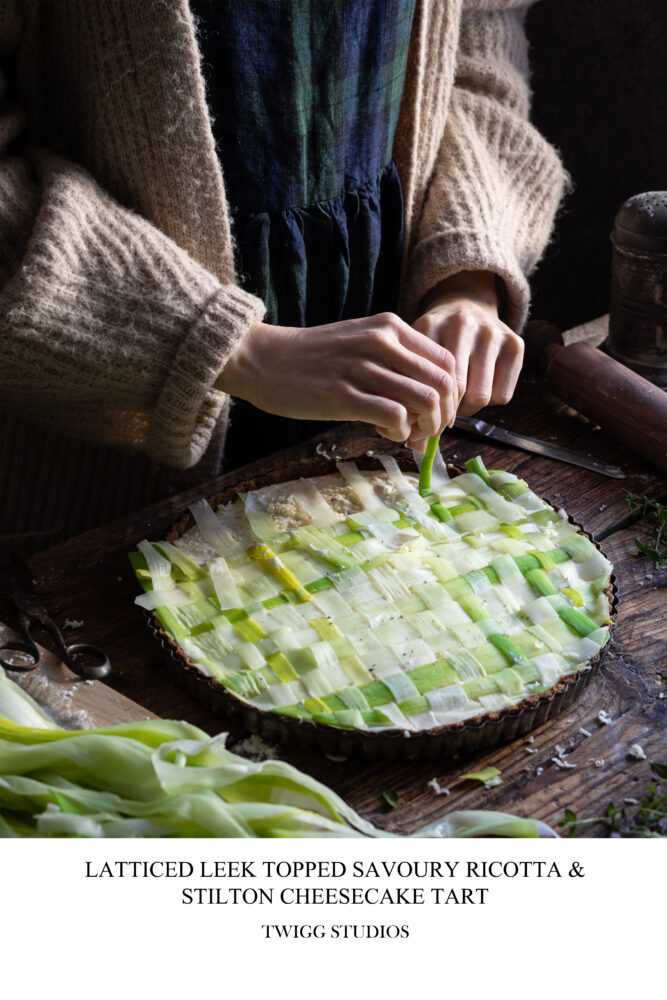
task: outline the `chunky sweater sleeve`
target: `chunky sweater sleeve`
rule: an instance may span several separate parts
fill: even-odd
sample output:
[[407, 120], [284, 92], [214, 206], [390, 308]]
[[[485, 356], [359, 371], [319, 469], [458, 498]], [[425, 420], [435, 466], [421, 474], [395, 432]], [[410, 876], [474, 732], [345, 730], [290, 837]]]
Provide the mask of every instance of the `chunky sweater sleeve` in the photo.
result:
[[461, 270], [492, 271], [503, 280], [505, 292], [501, 316], [516, 331], [525, 323], [529, 302], [528, 276], [543, 253], [562, 194], [566, 175], [555, 151], [528, 121], [529, 103], [527, 45], [522, 23], [529, 3], [515, 0], [464, 0], [454, 81], [443, 139], [440, 144], [431, 181], [407, 261], [408, 315], [418, 316], [424, 295], [440, 281]]
[[[0, 334], [4, 346], [0, 383], [3, 405], [31, 420], [72, 436], [141, 451], [159, 463], [185, 468], [198, 462], [227, 403], [226, 397], [212, 387], [229, 354], [246, 330], [265, 313], [261, 301], [232, 284], [224, 284], [145, 218], [114, 200], [82, 169], [55, 154], [22, 147], [23, 114], [7, 99], [5, 81], [0, 81], [0, 220]], [[13, 24], [0, 18], [0, 57], [11, 51]]]

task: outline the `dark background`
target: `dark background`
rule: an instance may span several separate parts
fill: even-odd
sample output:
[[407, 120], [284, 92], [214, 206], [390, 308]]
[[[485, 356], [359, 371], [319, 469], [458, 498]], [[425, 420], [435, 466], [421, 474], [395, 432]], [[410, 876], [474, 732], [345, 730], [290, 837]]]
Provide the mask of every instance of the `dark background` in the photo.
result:
[[533, 317], [549, 319], [564, 329], [608, 312], [611, 247], [609, 240], [614, 214], [626, 198], [646, 190], [667, 190], [667, 0], [540, 0], [529, 11], [526, 28], [531, 45], [533, 101], [532, 119], [543, 134], [559, 149], [574, 186], [560, 211], [554, 236], [533, 280]]

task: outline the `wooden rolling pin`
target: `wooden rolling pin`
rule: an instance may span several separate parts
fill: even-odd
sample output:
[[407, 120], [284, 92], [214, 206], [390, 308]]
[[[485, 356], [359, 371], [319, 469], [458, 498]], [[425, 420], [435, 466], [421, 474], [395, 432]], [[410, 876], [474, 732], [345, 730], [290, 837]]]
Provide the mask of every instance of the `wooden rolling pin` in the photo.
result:
[[634, 451], [662, 470], [667, 472], [667, 392], [643, 378], [599, 350], [584, 343], [577, 343], [566, 346], [552, 341], [543, 346], [540, 356], [540, 365], [554, 394]]

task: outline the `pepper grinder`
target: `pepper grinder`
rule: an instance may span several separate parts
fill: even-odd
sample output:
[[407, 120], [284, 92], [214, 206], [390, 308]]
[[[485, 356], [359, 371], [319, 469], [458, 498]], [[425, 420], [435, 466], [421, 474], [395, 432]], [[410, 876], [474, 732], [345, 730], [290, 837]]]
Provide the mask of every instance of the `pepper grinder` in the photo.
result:
[[636, 195], [627, 200], [617, 212], [611, 237], [613, 249], [609, 333], [603, 348], [608, 354], [663, 389], [667, 389], [667, 191], [655, 191]]

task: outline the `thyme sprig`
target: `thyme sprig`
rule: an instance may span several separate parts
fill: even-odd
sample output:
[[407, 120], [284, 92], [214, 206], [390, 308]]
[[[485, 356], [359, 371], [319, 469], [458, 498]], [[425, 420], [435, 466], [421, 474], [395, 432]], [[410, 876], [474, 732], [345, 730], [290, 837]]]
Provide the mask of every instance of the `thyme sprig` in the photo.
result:
[[667, 838], [667, 764], [651, 763], [652, 780], [642, 800], [635, 805], [630, 806], [626, 804], [619, 809], [613, 801], [609, 803], [603, 815], [582, 819], [570, 808], [564, 810], [564, 819], [557, 825], [562, 828], [566, 828], [569, 837], [575, 837], [584, 827], [599, 824], [604, 825], [612, 838]]
[[653, 537], [644, 542], [636, 537], [635, 543], [639, 552], [651, 559], [657, 568], [667, 568], [667, 505], [661, 503], [645, 496], [641, 496], [628, 492], [625, 497], [625, 501], [633, 512], [646, 519], [649, 524], [655, 529]]

